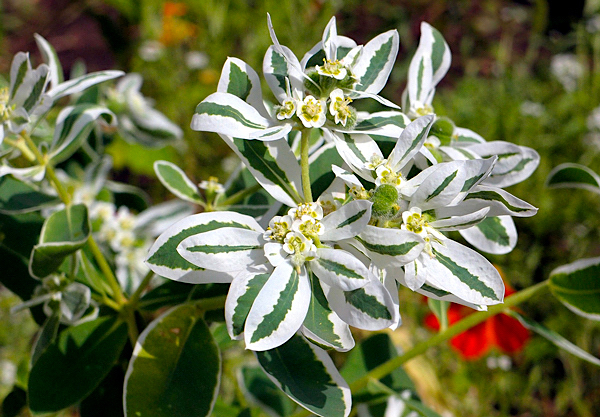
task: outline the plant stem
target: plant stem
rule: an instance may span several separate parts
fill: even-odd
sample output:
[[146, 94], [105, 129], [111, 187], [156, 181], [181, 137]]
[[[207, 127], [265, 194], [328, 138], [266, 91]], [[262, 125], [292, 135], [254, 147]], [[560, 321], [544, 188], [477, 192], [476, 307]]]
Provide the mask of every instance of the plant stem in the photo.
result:
[[123, 305], [127, 301], [115, 276], [113, 272], [97, 244], [91, 234], [88, 239], [88, 245], [108, 283], [112, 290], [114, 299], [119, 305]]
[[309, 169], [310, 167], [308, 158], [310, 130], [308, 129], [303, 129], [301, 133], [301, 174], [304, 197], [304, 202], [313, 202], [311, 187]]
[[241, 201], [246, 197], [256, 192], [262, 188], [260, 184], [257, 184], [253, 186], [240, 191], [227, 198], [221, 202], [218, 202], [218, 206], [229, 206], [237, 203]]
[[155, 274], [150, 270], [143, 279], [135, 291], [130, 298], [128, 302], [132, 308], [136, 309], [139, 301], [142, 295], [143, 291], [147, 288]]

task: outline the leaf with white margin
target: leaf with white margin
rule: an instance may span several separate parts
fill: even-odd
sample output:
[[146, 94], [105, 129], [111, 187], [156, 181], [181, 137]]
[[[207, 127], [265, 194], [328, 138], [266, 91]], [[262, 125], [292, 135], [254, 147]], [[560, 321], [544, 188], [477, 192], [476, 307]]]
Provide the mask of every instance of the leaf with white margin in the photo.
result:
[[234, 95], [245, 101], [257, 110], [263, 117], [268, 118], [269, 116], [263, 102], [260, 80], [258, 74], [246, 63], [240, 59], [228, 57], [224, 64], [216, 91], [229, 93]]
[[274, 349], [262, 352], [255, 352], [260, 366], [275, 384], [294, 401], [311, 412], [322, 417], [346, 417], [350, 414], [352, 402], [350, 389], [336, 368], [332, 360], [326, 352], [308, 341], [300, 335], [295, 335], [287, 343]]
[[157, 177], [166, 188], [179, 198], [188, 201], [195, 203], [202, 203], [203, 200], [197, 187], [178, 166], [170, 162], [161, 160], [154, 161], [153, 167]]
[[498, 158], [491, 173], [485, 180], [485, 184], [502, 188], [516, 184], [530, 177], [538, 166], [540, 161], [540, 156], [536, 151], [528, 147], [520, 146], [508, 142], [500, 141], [493, 141], [468, 147], [468, 150], [474, 152], [484, 159], [496, 155]]
[[223, 272], [231, 272], [243, 270], [252, 265], [259, 265], [265, 262], [263, 232], [235, 227], [223, 227], [218, 229], [192, 235], [181, 241], [177, 247], [177, 252], [186, 260], [202, 268]]
[[260, 185], [275, 199], [288, 206], [293, 207], [304, 201], [301, 183], [301, 168], [287, 141], [283, 140], [266, 142], [262, 141], [251, 141], [220, 135], [241, 160]]
[[322, 288], [332, 310], [345, 322], [354, 327], [366, 330], [381, 330], [388, 327], [399, 321], [399, 311], [395, 310], [395, 305], [388, 291], [380, 281], [376, 279], [370, 281], [367, 285], [352, 291], [343, 291], [338, 288], [329, 286], [321, 280]]
[[78, 105], [63, 108], [57, 117], [56, 126], [49, 153], [51, 161], [56, 164], [64, 161], [73, 155], [87, 138], [94, 127], [97, 120], [102, 119], [110, 126], [115, 126], [117, 121], [116, 117], [112, 111], [105, 107], [96, 105]]
[[[264, 411], [271, 417], [287, 417], [293, 414], [296, 408], [296, 403], [289, 399], [271, 380], [258, 365], [253, 364], [251, 365], [242, 365], [237, 374], [237, 378], [239, 386], [250, 404], [259, 406]], [[242, 413], [234, 415], [237, 417], [249, 417], [250, 413], [246, 414]], [[234, 417], [233, 413], [230, 417]]]
[[[280, 104], [288, 97], [286, 79], [290, 81], [292, 91], [303, 91], [303, 78], [295, 68], [291, 67], [283, 54], [279, 52], [273, 44], [267, 50], [263, 62], [263, 70], [264, 78]], [[280, 47], [289, 55], [293, 56], [293, 53], [286, 48]]]
[[427, 115], [419, 118], [410, 123], [402, 132], [397, 142], [388, 159], [391, 167], [397, 171], [399, 171], [421, 148], [426, 139], [435, 119], [433, 115]]
[[577, 357], [595, 365], [600, 366], [600, 359], [583, 350], [566, 339], [557, 333], [536, 322], [525, 317], [513, 310], [508, 310], [507, 313], [516, 318], [528, 329], [545, 338], [556, 346], [572, 354]]
[[481, 184], [473, 188], [465, 197], [460, 207], [472, 211], [477, 208], [490, 207], [490, 211], [488, 213], [488, 217], [507, 215], [518, 217], [529, 217], [535, 215], [538, 209], [530, 204], [499, 188], [489, 186]]
[[311, 299], [308, 311], [303, 323], [302, 331], [303, 335], [317, 345], [335, 349], [342, 352], [347, 351], [353, 348], [355, 343], [348, 325], [331, 309], [323, 291], [319, 280], [312, 276], [311, 281]]
[[401, 110], [401, 107], [379, 95], [374, 93], [363, 91], [349, 89], [345, 89], [345, 93], [352, 99], [360, 99], [369, 98], [375, 100], [384, 106]]
[[440, 289], [450, 292], [459, 298], [469, 303], [480, 305], [492, 305], [502, 303], [504, 295], [504, 284], [497, 269], [483, 256], [465, 246], [446, 238], [442, 243], [432, 242], [433, 258], [426, 254], [422, 254], [419, 259], [427, 275], [427, 280]]
[[10, 175], [5, 175], [0, 177], [0, 213], [7, 214], [14, 214], [25, 213], [39, 210], [46, 207], [54, 206], [60, 203], [60, 199], [56, 196], [41, 192], [38, 188], [31, 184], [17, 179]]
[[125, 417], [147, 416], [168, 417], [206, 416], [210, 415], [216, 400], [220, 384], [222, 364], [219, 349], [207, 325], [202, 317], [205, 312], [191, 304], [184, 304], [175, 307], [164, 313], [147, 326], [137, 340], [124, 380], [123, 401]]
[[336, 165], [332, 165], [332, 170], [337, 178], [341, 179], [349, 188], [355, 187], [362, 188], [362, 184], [356, 176], [352, 173]]
[[[9, 103], [15, 106], [18, 111], [20, 107], [26, 111], [18, 112], [25, 118], [31, 113], [35, 112], [37, 107], [44, 100], [46, 87], [49, 81], [49, 67], [45, 64], [41, 64], [34, 70], [31, 66], [29, 59], [29, 54], [20, 52], [15, 55], [11, 65], [11, 78], [9, 99]], [[13, 120], [16, 115], [14, 112], [11, 116]]]
[[58, 85], [63, 82], [63, 70], [57, 54], [54, 48], [46, 39], [39, 35], [40, 34], [35, 33], [34, 38], [41, 53], [44, 60], [50, 69], [50, 86], [51, 88]]
[[456, 146], [471, 146], [474, 144], [484, 143], [486, 142], [484, 138], [475, 132], [469, 129], [460, 127], [455, 127], [454, 134], [453, 134], [455, 141]]
[[358, 113], [357, 123], [352, 129], [347, 131], [347, 133], [362, 133], [396, 138], [400, 136], [405, 127], [410, 123], [410, 119], [404, 113], [397, 111], [381, 111], [383, 112], [369, 113]]
[[511, 216], [497, 216], [495, 217], [488, 217], [474, 227], [465, 229], [459, 231], [462, 237], [470, 244], [481, 251], [493, 254], [505, 254], [511, 252], [517, 244], [517, 231], [513, 220]]
[[377, 265], [382, 268], [388, 265], [395, 266], [401, 266], [415, 259], [421, 252], [425, 245], [423, 238], [415, 233], [399, 229], [375, 227], [376, 226], [367, 226], [360, 234], [350, 242], [354, 246], [362, 252], [367, 254], [373, 261]]
[[47, 94], [55, 101], [62, 97], [81, 92], [94, 85], [125, 75], [124, 71], [112, 70], [107, 70], [105, 71], [93, 72], [62, 83], [48, 90]]
[[322, 40], [322, 46], [326, 56], [329, 60], [333, 61], [337, 60], [337, 46], [336, 42], [337, 38], [337, 33], [336, 20], [334, 15], [328, 23], [323, 33]]
[[290, 262], [282, 262], [273, 272], [257, 296], [247, 317], [244, 334], [247, 349], [258, 351], [268, 350], [280, 346], [291, 338], [301, 326], [306, 316], [310, 304], [311, 292], [309, 280], [307, 275], [306, 268], [301, 268], [300, 274]]
[[383, 156], [379, 147], [375, 141], [368, 135], [364, 134], [350, 134], [339, 132], [331, 132], [325, 131], [326, 138], [330, 139], [335, 143], [337, 151], [344, 160], [352, 169], [356, 173], [367, 181], [374, 182], [372, 170], [367, 167], [367, 163], [374, 157], [381, 160]]
[[292, 128], [291, 124], [276, 124], [271, 120], [262, 116], [255, 108], [237, 96], [227, 93], [217, 92], [210, 95], [197, 105], [191, 124], [192, 130], [213, 132], [243, 139], [253, 139], [265, 141], [277, 140], [287, 135]]
[[550, 172], [546, 180], [546, 185], [551, 188], [581, 188], [600, 194], [600, 177], [594, 171], [587, 167], [579, 164], [571, 163], [565, 163], [557, 166]]
[[24, 52], [18, 52], [13, 58], [11, 63], [10, 76], [10, 81], [9, 96], [10, 100], [14, 100], [18, 90], [22, 87], [25, 81], [27, 73], [32, 70], [29, 58], [29, 54]]
[[321, 248], [317, 248], [317, 257], [309, 262], [310, 270], [321, 280], [330, 286], [334, 286], [344, 291], [351, 291], [362, 287], [368, 284], [370, 280], [375, 278], [362, 262], [361, 262], [351, 254], [341, 249]]
[[325, 241], [336, 241], [353, 237], [359, 234], [370, 222], [372, 202], [365, 200], [356, 200], [352, 201], [324, 217], [321, 222], [325, 229], [324, 234], [320, 236], [320, 240]]
[[186, 238], [196, 234], [227, 227], [234, 227], [257, 231], [264, 231], [252, 217], [233, 212], [206, 212], [187, 217], [172, 225], [160, 235], [150, 249], [145, 262], [149, 268], [157, 274], [176, 281], [195, 284], [201, 283], [218, 282], [226, 283], [231, 282], [235, 274], [224, 273], [198, 267], [181, 257], [177, 251], [177, 246]]
[[389, 77], [397, 56], [399, 45], [399, 36], [397, 30], [390, 30], [377, 36], [364, 45], [358, 60], [352, 69], [353, 75], [358, 80], [354, 90], [374, 94], [378, 94], [384, 87]]
[[589, 258], [578, 260], [572, 263], [558, 267], [550, 273], [549, 282], [549, 287], [552, 292], [564, 305], [577, 314], [591, 320], [600, 321], [600, 258]]
[[409, 263], [404, 266], [404, 285], [413, 291], [417, 291], [426, 282], [427, 278], [427, 272], [424, 267], [419, 257], [413, 261]]
[[447, 217], [440, 218], [440, 214], [443, 213], [443, 209], [439, 210], [436, 210], [437, 219], [429, 223], [431, 227], [441, 231], [460, 230], [470, 228], [477, 225], [485, 219], [489, 209], [486, 207], [473, 212]]
[[242, 270], [232, 281], [228, 293], [225, 305], [225, 318], [228, 332], [231, 338], [235, 340], [243, 339], [244, 328], [248, 314], [257, 296], [271, 275], [272, 271], [265, 266], [251, 271]]

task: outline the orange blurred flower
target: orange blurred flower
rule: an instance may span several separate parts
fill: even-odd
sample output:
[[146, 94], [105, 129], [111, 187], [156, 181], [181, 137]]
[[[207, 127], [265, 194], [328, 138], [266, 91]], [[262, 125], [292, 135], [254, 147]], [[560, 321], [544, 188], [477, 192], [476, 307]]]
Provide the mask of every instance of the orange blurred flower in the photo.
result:
[[185, 3], [177, 2], [166, 2], [163, 7], [163, 21], [161, 35], [159, 40], [163, 45], [167, 46], [180, 44], [189, 39], [195, 36], [197, 29], [196, 25], [181, 18], [187, 13], [187, 7]]
[[[529, 339], [530, 335], [528, 330], [516, 319], [504, 313], [500, 313], [454, 337], [450, 341], [451, 346], [460, 353], [465, 360], [475, 360], [480, 358], [495, 346], [506, 354], [515, 354], [523, 348]], [[474, 312], [472, 308], [452, 303], [448, 311], [448, 321], [451, 325]], [[440, 326], [437, 318], [432, 312], [425, 317], [425, 325], [438, 331]], [[505, 297], [515, 292], [512, 288], [505, 283]]]

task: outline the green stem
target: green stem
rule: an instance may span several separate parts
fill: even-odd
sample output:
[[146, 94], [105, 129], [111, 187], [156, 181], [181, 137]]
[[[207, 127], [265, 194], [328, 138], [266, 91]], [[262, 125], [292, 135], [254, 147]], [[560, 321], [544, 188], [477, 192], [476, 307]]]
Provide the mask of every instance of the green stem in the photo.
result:
[[119, 305], [123, 305], [127, 301], [115, 276], [113, 272], [97, 244], [91, 235], [90, 235], [87, 242], [93, 255], [97, 262], [108, 283], [112, 290], [114, 299]]
[[218, 202], [218, 206], [229, 206], [237, 203], [241, 201], [248, 196], [256, 192], [262, 188], [260, 184], [257, 184], [253, 186], [240, 191], [227, 198], [223, 202]]
[[143, 291], [147, 288], [155, 274], [150, 270], [143, 279], [135, 291], [130, 298], [128, 304], [135, 310], [139, 301], [142, 295]]
[[308, 129], [303, 129], [301, 133], [301, 171], [302, 185], [304, 194], [304, 198], [305, 202], [312, 202], [312, 195], [310, 179], [309, 168], [310, 168], [308, 159], [310, 130]]

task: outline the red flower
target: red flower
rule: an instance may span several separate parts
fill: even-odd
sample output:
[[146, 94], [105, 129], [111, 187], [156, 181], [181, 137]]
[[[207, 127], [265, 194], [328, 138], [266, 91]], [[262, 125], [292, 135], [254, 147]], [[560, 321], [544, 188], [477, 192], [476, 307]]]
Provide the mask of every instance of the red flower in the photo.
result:
[[[503, 313], [500, 313], [454, 337], [450, 341], [451, 345], [467, 360], [475, 360], [480, 358], [488, 352], [494, 346], [498, 348], [503, 352], [509, 354], [514, 354], [520, 351], [529, 339], [529, 331], [516, 319]], [[448, 311], [448, 321], [451, 325], [473, 312], [472, 308], [452, 303]], [[425, 324], [435, 330], [439, 330], [439, 323], [437, 318], [432, 312], [425, 317]], [[505, 283], [505, 297], [516, 292]]]

